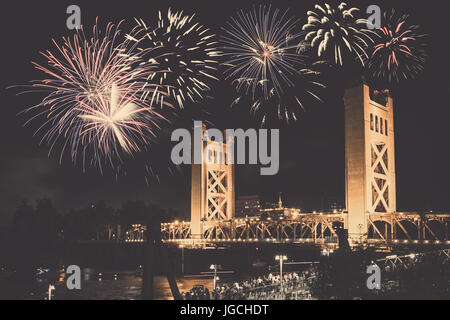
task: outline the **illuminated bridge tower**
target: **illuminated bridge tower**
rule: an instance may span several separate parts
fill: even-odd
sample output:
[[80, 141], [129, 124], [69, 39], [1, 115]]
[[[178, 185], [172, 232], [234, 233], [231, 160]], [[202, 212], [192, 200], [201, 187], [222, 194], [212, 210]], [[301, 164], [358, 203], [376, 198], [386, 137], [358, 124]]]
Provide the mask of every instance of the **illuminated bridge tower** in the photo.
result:
[[[203, 137], [202, 142], [202, 159], [201, 164], [192, 164], [191, 212], [191, 231], [192, 239], [202, 239], [205, 229], [219, 221], [224, 221], [234, 219], [235, 211], [234, 165], [229, 160], [233, 159], [234, 149], [234, 140], [230, 140], [225, 143], [211, 141], [204, 126], [200, 129]], [[200, 128], [195, 128], [199, 131]]]
[[346, 144], [345, 148], [346, 162], [346, 206], [348, 213], [346, 224], [349, 232], [350, 241], [361, 240], [368, 231], [368, 215], [388, 215], [396, 212], [396, 191], [394, 129], [393, 100], [388, 93], [373, 92], [367, 84], [360, 84], [355, 87], [346, 90], [344, 98], [345, 106], [345, 134]]

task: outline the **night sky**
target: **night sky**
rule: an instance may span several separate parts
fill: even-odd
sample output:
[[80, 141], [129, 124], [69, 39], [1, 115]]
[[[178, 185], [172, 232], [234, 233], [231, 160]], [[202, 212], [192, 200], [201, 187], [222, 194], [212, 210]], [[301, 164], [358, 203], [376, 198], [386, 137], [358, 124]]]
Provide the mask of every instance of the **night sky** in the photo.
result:
[[[39, 137], [33, 137], [37, 124], [23, 127], [26, 117], [16, 115], [20, 110], [39, 102], [39, 95], [15, 96], [16, 90], [6, 90], [7, 86], [25, 84], [30, 80], [43, 78], [33, 67], [30, 61], [45, 62], [38, 52], [52, 47], [51, 40], [73, 33], [66, 28], [66, 7], [71, 4], [78, 4], [82, 11], [82, 23], [90, 29], [98, 16], [102, 26], [109, 21], [115, 22], [126, 19], [123, 29], [130, 30], [135, 16], [150, 21], [157, 18], [157, 9], [185, 9], [187, 13], [195, 12], [201, 22], [220, 32], [220, 27], [239, 9], [249, 9], [259, 1], [141, 1], [123, 1], [11, 1], [2, 11], [1, 23], [2, 37], [1, 63], [0, 174], [0, 225], [8, 224], [16, 206], [24, 200], [32, 203], [41, 198], [50, 198], [63, 214], [72, 208], [80, 208], [101, 200], [117, 208], [126, 200], [142, 200], [189, 213], [190, 201], [190, 167], [172, 175], [160, 172], [160, 180], [152, 179], [146, 184], [140, 164], [141, 159], [127, 163], [130, 167], [127, 176], [116, 177], [108, 172], [102, 174], [92, 169], [84, 172], [80, 165], [75, 166], [65, 158], [60, 165], [58, 152], [48, 156], [47, 145], [39, 146]], [[416, 80], [402, 84], [394, 93], [395, 102], [397, 201], [399, 210], [450, 210], [449, 125], [450, 113], [448, 95], [450, 91], [449, 64], [449, 12], [447, 1], [424, 1], [418, 2], [406, 1], [353, 1], [357, 6], [364, 9], [370, 4], [378, 4], [383, 9], [393, 7], [411, 14], [411, 21], [421, 25], [428, 38], [428, 60], [425, 73]], [[333, 199], [344, 204], [344, 119], [341, 89], [336, 85], [326, 92], [324, 104], [309, 105], [299, 121], [289, 127], [281, 124], [280, 173], [273, 177], [260, 177], [259, 166], [238, 166], [236, 180], [237, 196], [258, 194], [266, 201], [274, 200], [279, 192], [283, 192], [286, 204], [307, 209], [318, 209]], [[180, 121], [174, 125], [187, 125], [192, 117], [209, 119], [219, 128], [246, 128], [258, 126], [257, 121], [250, 118], [245, 107], [229, 108], [234, 92], [228, 81], [216, 83], [210, 99], [199, 105], [189, 107], [195, 116], [187, 111], [179, 113]], [[302, 18], [317, 1], [276, 1], [275, 6], [284, 9], [291, 8], [291, 13]], [[164, 163], [169, 154], [155, 147], [155, 151], [142, 156]], [[161, 138], [162, 144], [167, 143], [168, 135]], [[169, 134], [174, 127], [165, 129]]]

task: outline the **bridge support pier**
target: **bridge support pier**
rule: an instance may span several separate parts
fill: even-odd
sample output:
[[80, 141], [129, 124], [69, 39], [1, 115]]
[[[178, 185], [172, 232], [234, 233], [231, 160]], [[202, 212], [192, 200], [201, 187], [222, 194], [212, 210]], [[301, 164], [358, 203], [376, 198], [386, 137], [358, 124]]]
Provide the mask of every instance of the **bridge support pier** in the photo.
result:
[[346, 205], [348, 216], [346, 227], [348, 230], [350, 243], [354, 243], [366, 239], [369, 225], [368, 218], [370, 214], [391, 214], [396, 212], [395, 158], [394, 147], [393, 99], [386, 93], [376, 92], [363, 82], [346, 90], [344, 98], [345, 108], [345, 136], [346, 142], [345, 146], [346, 164]]
[[235, 212], [234, 166], [234, 140], [230, 138], [225, 144], [223, 141], [216, 141], [215, 131], [209, 132], [201, 122], [195, 122], [194, 133], [194, 141], [201, 141], [201, 148], [194, 148], [192, 158], [196, 160], [192, 165], [191, 214], [191, 236], [193, 240], [200, 240], [204, 238], [203, 222], [213, 222], [233, 220]]

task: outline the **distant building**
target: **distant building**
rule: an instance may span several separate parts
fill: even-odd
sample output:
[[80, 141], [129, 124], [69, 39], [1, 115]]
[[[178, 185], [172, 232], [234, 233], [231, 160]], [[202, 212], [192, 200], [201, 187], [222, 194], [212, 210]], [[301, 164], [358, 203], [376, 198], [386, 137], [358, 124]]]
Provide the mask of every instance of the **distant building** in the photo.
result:
[[282, 200], [282, 195], [283, 194], [279, 193], [278, 200], [277, 202], [266, 202], [264, 206], [264, 209], [268, 210], [273, 209], [282, 209], [284, 208]]
[[260, 197], [255, 195], [251, 196], [242, 196], [237, 199], [235, 205], [235, 216], [238, 217], [252, 216], [259, 215], [262, 209]]
[[279, 205], [278, 204], [277, 202], [265, 202], [264, 205], [264, 209], [277, 209]]
[[340, 211], [344, 211], [345, 210], [345, 206], [338, 202], [332, 202], [330, 203], [329, 204], [329, 208], [330, 212]]
[[283, 216], [292, 218], [296, 218], [301, 212], [301, 210], [297, 208], [288, 208], [283, 205], [282, 196], [281, 192], [278, 198], [278, 202], [276, 203], [271, 203], [267, 205], [266, 206], [262, 211], [262, 216], [267, 218], [274, 217], [278, 217]]

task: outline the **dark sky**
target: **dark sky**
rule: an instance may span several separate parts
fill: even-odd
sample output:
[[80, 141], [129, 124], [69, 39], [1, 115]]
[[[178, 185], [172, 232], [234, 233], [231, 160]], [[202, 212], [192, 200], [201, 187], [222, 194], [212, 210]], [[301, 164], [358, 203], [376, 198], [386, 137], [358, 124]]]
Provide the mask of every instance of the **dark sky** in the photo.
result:
[[[82, 23], [90, 28], [98, 15], [101, 23], [127, 19], [124, 29], [130, 28], [134, 17], [141, 17], [149, 21], [157, 15], [157, 9], [165, 9], [169, 6], [191, 13], [196, 12], [199, 20], [217, 30], [239, 9], [248, 9], [259, 1], [134, 1], [16, 1], [8, 2], [7, 9], [2, 10], [0, 22], [2, 31], [1, 65], [0, 172], [0, 225], [8, 222], [17, 204], [26, 199], [31, 203], [40, 198], [50, 198], [62, 212], [102, 200], [117, 207], [126, 200], [143, 200], [188, 212], [190, 196], [189, 168], [185, 168], [183, 173], [173, 175], [161, 174], [160, 181], [150, 180], [150, 188], [145, 182], [141, 169], [131, 170], [128, 175], [117, 180], [109, 172], [102, 175], [94, 169], [84, 173], [81, 167], [64, 160], [60, 165], [57, 153], [48, 156], [47, 146], [38, 146], [39, 138], [33, 136], [34, 126], [23, 128], [26, 118], [15, 116], [20, 110], [37, 102], [38, 96], [15, 97], [14, 90], [5, 90], [10, 85], [25, 84], [30, 80], [42, 78], [33, 68], [30, 61], [44, 62], [37, 52], [51, 48], [51, 39], [71, 34], [66, 28], [66, 7], [71, 4], [78, 4], [82, 11]], [[398, 208], [402, 210], [427, 209], [450, 209], [449, 126], [449, 40], [449, 10], [443, 7], [447, 1], [353, 1], [361, 8], [366, 8], [368, 4], [379, 4], [384, 10], [394, 6], [399, 10], [411, 13], [413, 22], [422, 25], [425, 33], [429, 34], [428, 60], [425, 73], [416, 81], [403, 84], [395, 93], [395, 111]], [[237, 193], [241, 195], [259, 194], [266, 200], [273, 200], [279, 192], [283, 192], [288, 205], [320, 209], [323, 202], [333, 198], [344, 203], [344, 126], [342, 92], [335, 87], [326, 92], [326, 104], [310, 106], [295, 125], [281, 128], [281, 171], [276, 177], [262, 177], [258, 175], [259, 167], [238, 167], [236, 181]], [[220, 128], [254, 127], [257, 123], [249, 118], [246, 108], [229, 109], [233, 92], [228, 82], [220, 82], [212, 93], [214, 98], [200, 106], [212, 114], [210, 118]], [[276, 1], [275, 6], [284, 9], [291, 8], [291, 13], [303, 18], [316, 1], [299, 1]], [[168, 157], [162, 152], [152, 152], [144, 157]], [[190, 119], [188, 115], [180, 113], [181, 118]]]

